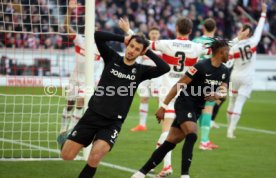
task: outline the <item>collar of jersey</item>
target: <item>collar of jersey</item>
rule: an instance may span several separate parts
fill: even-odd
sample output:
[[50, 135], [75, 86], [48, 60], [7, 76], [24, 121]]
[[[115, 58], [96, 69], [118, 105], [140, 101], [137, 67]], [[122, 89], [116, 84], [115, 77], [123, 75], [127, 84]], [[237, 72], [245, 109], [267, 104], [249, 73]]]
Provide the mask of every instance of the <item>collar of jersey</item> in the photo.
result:
[[188, 40], [188, 38], [184, 37], [178, 37], [175, 39], [182, 40]]
[[123, 59], [118, 62], [123, 66], [128, 68], [132, 68], [136, 66], [137, 64], [137, 62], [133, 63], [135, 64], [129, 65], [125, 64], [123, 60]]

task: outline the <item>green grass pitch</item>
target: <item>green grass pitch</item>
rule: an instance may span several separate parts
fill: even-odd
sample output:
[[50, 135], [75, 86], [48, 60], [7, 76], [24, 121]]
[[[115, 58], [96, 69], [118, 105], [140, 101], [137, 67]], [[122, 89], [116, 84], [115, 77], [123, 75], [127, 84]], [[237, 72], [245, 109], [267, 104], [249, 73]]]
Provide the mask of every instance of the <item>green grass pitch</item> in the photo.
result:
[[[226, 121], [225, 117], [227, 102], [222, 107], [217, 118], [217, 122], [221, 124], [221, 128], [211, 130], [211, 139], [221, 148], [211, 151], [202, 151], [198, 149], [198, 141], [194, 149], [194, 155], [190, 173], [192, 178], [276, 178], [276, 92], [253, 92], [251, 97], [246, 103], [236, 133], [237, 138], [232, 140], [226, 138], [226, 129], [225, 125]], [[154, 98], [150, 100], [150, 104], [149, 117], [147, 122], [148, 128], [148, 132], [142, 132], [134, 133], [129, 130], [138, 123], [139, 112], [138, 114], [139, 98], [135, 97], [133, 104], [117, 141], [112, 151], [104, 158], [104, 162], [132, 169], [139, 169], [149, 157], [154, 149], [156, 142], [160, 135], [161, 129], [154, 116], [154, 113], [157, 108], [157, 102]], [[76, 178], [84, 165], [85, 161], [0, 161], [0, 178]], [[129, 178], [133, 173], [99, 165], [95, 178]], [[7, 93], [26, 94], [40, 94], [44, 92], [42, 88], [15, 88], [0, 87], [0, 94]], [[182, 142], [177, 146], [173, 152], [173, 162], [174, 174], [169, 177], [174, 178], [180, 178], [181, 156]], [[58, 107], [54, 105], [56, 101], [50, 101], [45, 98], [46, 102], [53, 106], [49, 110], [55, 114], [49, 116], [51, 122], [58, 121], [59, 125], [61, 113], [55, 113]], [[9, 148], [9, 143], [0, 142], [0, 154], [2, 158], [11, 154], [4, 150]], [[3, 133], [3, 122], [0, 122], [0, 134], [2, 139], [11, 139], [7, 133]], [[44, 110], [32, 109], [25, 105], [24, 110], [39, 114]], [[0, 119], [4, 119], [3, 110], [4, 106], [0, 106]], [[41, 102], [39, 100], [33, 99], [33, 104], [38, 106]], [[46, 128], [41, 127], [40, 129], [54, 131], [58, 128]], [[35, 133], [37, 124], [33, 123], [31, 130]], [[4, 102], [5, 97], [0, 95], [0, 103]], [[24, 127], [19, 125], [13, 130], [24, 129]], [[41, 135], [41, 140], [46, 140], [47, 136]], [[17, 103], [23, 102], [20, 98], [16, 98]], [[157, 174], [161, 168], [161, 164], [156, 169]], [[49, 137], [55, 137], [57, 133], [53, 133]], [[57, 156], [57, 153], [52, 153], [53, 158]], [[43, 151], [41, 156], [49, 154]], [[4, 108], [12, 113], [12, 109]], [[35, 138], [35, 134], [31, 135]], [[49, 143], [54, 145], [56, 143]], [[272, 131], [267, 133], [266, 131]]]

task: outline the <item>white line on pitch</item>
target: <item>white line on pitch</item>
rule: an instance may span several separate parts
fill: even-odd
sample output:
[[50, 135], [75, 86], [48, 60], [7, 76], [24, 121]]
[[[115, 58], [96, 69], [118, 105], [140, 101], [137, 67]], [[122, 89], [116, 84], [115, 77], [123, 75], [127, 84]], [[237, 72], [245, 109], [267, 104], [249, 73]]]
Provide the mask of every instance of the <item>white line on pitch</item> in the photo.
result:
[[[60, 154], [60, 150], [56, 149], [52, 149], [35, 145], [25, 143], [17, 141], [9, 140], [11, 139], [0, 138], [0, 141], [11, 143], [28, 147], [44, 151], [47, 151]], [[100, 164], [106, 167], [107, 167], [123, 171], [133, 173], [137, 172], [137, 170], [121, 166], [105, 162], [100, 162]], [[149, 177], [155, 177], [154, 175], [150, 174], [146, 175]], [[79, 156], [77, 156], [78, 161], [80, 159], [82, 158]], [[8, 159], [5, 159], [5, 161], [8, 161]], [[16, 159], [12, 159], [13, 162]], [[31, 161], [33, 161], [32, 159]], [[18, 162], [18, 159], [17, 160]]]
[[[274, 135], [276, 135], [276, 132], [274, 131], [259, 129], [251, 128], [240, 126], [238, 126], [237, 129], [248, 131], [262, 133]], [[219, 123], [218, 124], [223, 127], [227, 127], [227, 124], [223, 124]]]
[[[252, 128], [240, 126], [238, 126], [237, 129], [248, 131], [267, 134], [274, 135], [276, 135], [276, 131], [267, 130], [259, 129]], [[227, 127], [227, 124], [218, 123], [219, 125], [223, 127]], [[154, 119], [156, 118], [151, 116], [150, 118]], [[135, 118], [131, 116], [130, 118]]]

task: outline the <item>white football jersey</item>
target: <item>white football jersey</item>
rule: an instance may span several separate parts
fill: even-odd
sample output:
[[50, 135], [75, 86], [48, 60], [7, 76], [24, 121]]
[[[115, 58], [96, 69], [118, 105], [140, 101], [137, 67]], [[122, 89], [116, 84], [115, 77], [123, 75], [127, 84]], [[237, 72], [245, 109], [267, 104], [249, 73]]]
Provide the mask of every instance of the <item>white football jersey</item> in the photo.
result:
[[163, 80], [162, 83], [163, 87], [166, 87], [170, 89], [173, 85], [177, 83], [179, 79], [183, 76], [190, 66], [193, 66], [198, 60], [199, 56], [210, 53], [210, 49], [207, 49], [201, 44], [193, 42], [185, 38], [176, 38], [178, 39], [170, 40], [161, 40], [153, 42], [151, 42], [151, 48], [158, 51], [162, 52], [162, 59], [168, 63], [170, 67], [170, 71], [162, 76]]
[[256, 53], [256, 49], [259, 42], [261, 38], [262, 33], [265, 22], [265, 14], [262, 14], [262, 15], [259, 21], [253, 36], [247, 39], [239, 41], [237, 44], [232, 47], [231, 46], [230, 54], [230, 58], [234, 59], [234, 61], [233, 70], [231, 75], [231, 79], [236, 77], [241, 78], [243, 78], [243, 80], [247, 80], [245, 79], [251, 80], [254, 76], [255, 71]]
[[[76, 56], [75, 67], [72, 74], [71, 75], [71, 80], [79, 81], [80, 82], [84, 82], [85, 80], [85, 39], [82, 35], [76, 34], [73, 41], [75, 46], [75, 54]], [[95, 58], [94, 69], [98, 69], [97, 65], [103, 60], [100, 60], [100, 55], [95, 44], [93, 45], [95, 45], [94, 49], [96, 50], [95, 54]], [[95, 70], [94, 73], [96, 72]]]

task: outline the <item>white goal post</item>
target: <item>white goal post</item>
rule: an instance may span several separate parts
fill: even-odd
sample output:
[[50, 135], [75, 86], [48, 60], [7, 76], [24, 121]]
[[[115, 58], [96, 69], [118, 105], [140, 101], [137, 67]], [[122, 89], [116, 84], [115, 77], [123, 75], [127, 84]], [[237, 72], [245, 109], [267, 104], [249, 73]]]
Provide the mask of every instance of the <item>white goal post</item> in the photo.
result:
[[[57, 43], [60, 43], [68, 45], [69, 41], [63, 27], [67, 5], [69, 0], [64, 4], [59, 4], [59, 1], [51, 0], [37, 0], [35, 4], [31, 3], [33, 0], [16, 1], [8, 0], [0, 0], [0, 63], [0, 124], [0, 160], [53, 160], [60, 159], [60, 149], [56, 139], [60, 132], [62, 112], [66, 104], [64, 89], [69, 80], [70, 75], [75, 65], [75, 47], [71, 44], [64, 49]], [[73, 20], [71, 26], [79, 33], [86, 37], [86, 51], [85, 55], [86, 59], [86, 86], [90, 88], [94, 88], [93, 69], [94, 50], [93, 47], [94, 40], [95, 12], [95, 0], [86, 1], [85, 8], [80, 6], [72, 18], [85, 20], [85, 24], [78, 24], [78, 20]], [[87, 95], [86, 102], [87, 103], [91, 95]], [[85, 9], [85, 14], [78, 14]], [[83, 157], [78, 156], [77, 159], [83, 159]], [[50, 47], [50, 40], [53, 40]], [[83, 30], [85, 26], [85, 35]]]

